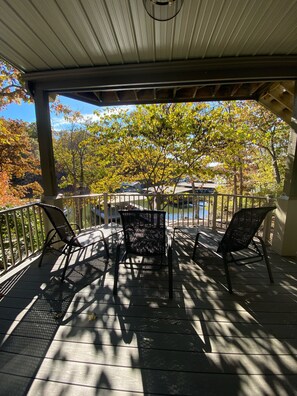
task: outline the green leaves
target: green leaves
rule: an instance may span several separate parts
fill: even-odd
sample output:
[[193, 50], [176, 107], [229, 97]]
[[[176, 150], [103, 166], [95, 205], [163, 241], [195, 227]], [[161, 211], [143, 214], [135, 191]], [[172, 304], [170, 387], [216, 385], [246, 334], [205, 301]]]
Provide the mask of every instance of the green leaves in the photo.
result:
[[[226, 193], [275, 193], [275, 187], [283, 179], [283, 169], [288, 137], [288, 128], [276, 118], [254, 102], [220, 102], [214, 105], [203, 103], [185, 103], [138, 106], [130, 110], [112, 109], [105, 113], [96, 112], [100, 119], [83, 127], [81, 131], [75, 129], [58, 138], [55, 143], [58, 168], [64, 171], [65, 177], [69, 184], [76, 186], [82, 183], [93, 192], [113, 192], [119, 188], [122, 182], [139, 181], [158, 192], [168, 186], [175, 186], [179, 178], [187, 176], [204, 180], [219, 178], [224, 183]], [[265, 188], [260, 175], [265, 175]]]
[[22, 74], [7, 63], [3, 61], [0, 61], [0, 109], [5, 107], [11, 103], [19, 103], [22, 101], [28, 102], [32, 101], [30, 96], [25, 87], [24, 80], [23, 82]]

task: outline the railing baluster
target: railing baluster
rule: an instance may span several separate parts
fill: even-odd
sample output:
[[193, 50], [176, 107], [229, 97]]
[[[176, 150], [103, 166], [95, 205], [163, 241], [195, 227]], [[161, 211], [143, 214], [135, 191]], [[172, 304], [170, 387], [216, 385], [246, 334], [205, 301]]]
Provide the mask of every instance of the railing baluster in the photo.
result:
[[34, 252], [34, 248], [32, 232], [31, 219], [29, 209], [29, 207], [27, 207], [26, 210], [28, 218], [28, 227], [30, 243], [30, 247], [31, 247], [30, 251], [31, 253]]
[[23, 235], [23, 241], [25, 249], [25, 256], [28, 257], [28, 249], [27, 236], [25, 226], [23, 209], [20, 210], [21, 216], [22, 233]]
[[18, 224], [16, 216], [16, 211], [12, 212], [13, 219], [15, 231], [15, 239], [16, 247], [18, 252], [19, 258], [19, 260], [22, 260], [22, 254], [20, 244], [20, 240], [18, 228]]
[[[2, 268], [0, 268], [0, 272], [8, 270], [10, 266], [14, 266], [21, 262], [31, 254], [40, 250], [41, 246], [40, 239], [42, 241], [44, 232], [42, 226], [38, 227], [38, 223], [35, 210], [34, 204], [30, 204], [6, 210], [0, 212], [0, 221], [1, 225], [0, 234], [0, 241], [2, 256]], [[28, 238], [29, 240], [29, 246], [28, 246]]]
[[12, 240], [11, 229], [9, 225], [9, 220], [8, 213], [5, 213], [5, 218], [6, 228], [8, 236], [8, 242], [10, 254], [11, 265], [14, 265], [15, 263], [13, 249]]
[[[3, 267], [3, 270], [6, 271], [7, 269], [7, 259], [5, 250], [5, 246], [4, 242], [3, 237], [2, 235], [4, 234], [3, 229], [3, 222], [0, 218], [0, 240], [1, 252], [2, 264], [0, 261], [0, 263]], [[2, 270], [0, 266], [0, 273], [1, 271]]]
[[191, 223], [192, 227], [194, 226], [195, 214], [195, 196], [192, 192], [191, 197], [192, 206], [191, 211]]
[[41, 247], [42, 249], [45, 239], [45, 230], [43, 221], [43, 217], [41, 212], [41, 208], [39, 207], [36, 208], [37, 210], [39, 222], [39, 228], [37, 232], [38, 232], [38, 240], [40, 237], [41, 241]]
[[[104, 203], [103, 201], [104, 209], [104, 224], [107, 225], [108, 223], [108, 195], [107, 193], [104, 193]], [[109, 208], [111, 209], [111, 207]], [[111, 210], [109, 211], [111, 212]]]
[[213, 221], [212, 225], [212, 229], [215, 231], [217, 227], [216, 228], [217, 214], [217, 203], [218, 205], [217, 198], [217, 193], [215, 192], [213, 196], [213, 206], [212, 204], [213, 212], [212, 221]]
[[[32, 212], [34, 224], [35, 231], [34, 234], [34, 241], [36, 241], [37, 246], [37, 250], [41, 249], [40, 248], [38, 234], [37, 222], [36, 215], [34, 208], [33, 206], [32, 208]], [[35, 249], [34, 247], [33, 252]]]

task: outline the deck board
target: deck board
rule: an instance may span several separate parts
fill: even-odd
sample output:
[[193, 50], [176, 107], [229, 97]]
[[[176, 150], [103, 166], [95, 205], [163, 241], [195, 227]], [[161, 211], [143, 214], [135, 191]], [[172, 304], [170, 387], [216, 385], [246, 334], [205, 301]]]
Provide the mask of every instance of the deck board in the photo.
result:
[[83, 258], [84, 262], [71, 265], [64, 284], [60, 283], [61, 258], [49, 253], [40, 269], [36, 260], [13, 276], [0, 280], [0, 286], [4, 296], [0, 302], [0, 395], [113, 395], [117, 396], [146, 395], [294, 395], [297, 388], [297, 265], [295, 259], [286, 259], [270, 252], [275, 283], [270, 285], [264, 264], [260, 263], [232, 269], [231, 274], [235, 294], [231, 295], [226, 291], [226, 283], [221, 262], [202, 247], [195, 261], [191, 260], [192, 240], [177, 235], [174, 245], [174, 300], [168, 300], [166, 268], [161, 271], [148, 271], [121, 265], [118, 298], [112, 297], [114, 248], [110, 262], [106, 263], [102, 257]]

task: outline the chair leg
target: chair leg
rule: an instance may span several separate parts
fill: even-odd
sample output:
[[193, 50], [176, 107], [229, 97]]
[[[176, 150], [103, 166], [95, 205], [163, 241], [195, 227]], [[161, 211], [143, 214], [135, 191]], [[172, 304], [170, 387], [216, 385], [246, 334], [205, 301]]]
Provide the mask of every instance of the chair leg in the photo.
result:
[[223, 253], [223, 260], [225, 272], [228, 288], [230, 294], [232, 294], [233, 293], [231, 281], [229, 270], [227, 257], [227, 253]]
[[167, 251], [168, 258], [167, 256], [168, 262], [168, 266], [169, 284], [169, 298], [172, 299], [173, 297], [173, 274], [172, 257], [172, 246], [168, 247], [168, 253]]
[[43, 248], [41, 256], [39, 262], [38, 266], [41, 267], [41, 266], [46, 249], [49, 247], [52, 241], [56, 234], [55, 230], [51, 230], [47, 233]]
[[66, 260], [64, 268], [61, 279], [61, 282], [63, 282], [65, 277], [66, 271], [68, 267], [70, 261], [71, 251], [71, 246], [69, 246], [68, 249], [66, 256]]
[[263, 253], [264, 259], [264, 260], [266, 264], [267, 269], [270, 281], [270, 283], [274, 283], [273, 275], [272, 274], [270, 262], [268, 256], [266, 247], [264, 242], [262, 238], [260, 237], [258, 237], [259, 241], [260, 241]]
[[109, 249], [108, 244], [106, 240], [106, 238], [103, 238], [104, 247], [106, 255], [106, 260], [108, 261], [110, 257]]
[[196, 253], [196, 251], [197, 247], [200, 234], [199, 232], [198, 232], [195, 239], [194, 247], [192, 256], [192, 260], [194, 260]]
[[119, 270], [120, 258], [120, 245], [117, 245], [116, 252], [115, 267], [114, 274], [114, 278], [113, 295], [116, 296], [117, 296], [117, 286]]

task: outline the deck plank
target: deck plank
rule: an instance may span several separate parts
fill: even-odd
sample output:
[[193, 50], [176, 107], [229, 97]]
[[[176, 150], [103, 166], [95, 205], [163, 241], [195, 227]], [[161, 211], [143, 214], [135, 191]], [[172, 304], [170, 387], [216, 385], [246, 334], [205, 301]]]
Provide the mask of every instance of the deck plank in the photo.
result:
[[0, 302], [0, 395], [80, 395], [182, 395], [288, 395], [293, 395], [297, 385], [297, 269], [296, 260], [282, 258], [270, 252], [275, 283], [269, 284], [265, 266], [260, 263], [232, 269], [231, 274], [235, 293], [231, 295], [227, 292], [222, 263], [202, 249], [196, 261], [191, 260], [192, 241], [184, 237], [175, 241], [174, 260], [174, 300], [167, 299], [167, 269], [152, 272], [121, 266], [118, 298], [112, 297], [114, 248], [109, 264], [100, 256], [70, 265], [64, 284], [60, 282], [61, 258], [49, 254], [40, 269], [34, 261], [22, 272], [0, 282], [0, 287], [4, 295]]

